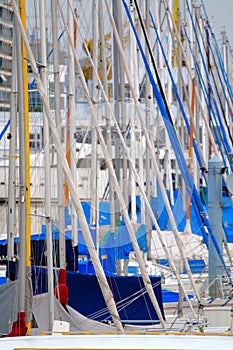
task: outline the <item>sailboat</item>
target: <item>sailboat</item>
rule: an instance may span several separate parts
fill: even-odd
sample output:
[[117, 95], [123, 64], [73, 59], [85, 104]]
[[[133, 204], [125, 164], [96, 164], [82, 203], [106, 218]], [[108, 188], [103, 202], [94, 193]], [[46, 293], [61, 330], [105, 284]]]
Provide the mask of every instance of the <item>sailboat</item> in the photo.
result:
[[[80, 200], [74, 180], [65, 158], [59, 135], [49, 105], [45, 90], [38, 73], [38, 68], [18, 13], [16, 2], [12, 2], [19, 28], [27, 50], [28, 57], [46, 113], [56, 149], [69, 188], [73, 206], [76, 210], [82, 233], [96, 273], [96, 278], [99, 282], [101, 290], [116, 329], [119, 334], [79, 335], [60, 336], [28, 337], [15, 339], [0, 339], [6, 349], [12, 349], [16, 345], [22, 347], [32, 347], [36, 341], [36, 346], [51, 348], [55, 346], [77, 348], [77, 341], [80, 348], [105, 346], [109, 348], [141, 348], [147, 342], [147, 348], [191, 348], [195, 347], [201, 349], [210, 344], [213, 348], [219, 346], [220, 342], [226, 342], [226, 348], [231, 346], [232, 340], [227, 330], [224, 338], [216, 335], [206, 335], [202, 337], [187, 334], [178, 336], [164, 332], [166, 326], [163, 313], [154, 292], [151, 281], [147, 274], [146, 267], [141, 255], [139, 244], [135, 232], [135, 222], [132, 224], [122, 191], [119, 184], [119, 179], [114, 169], [110, 149], [106, 144], [87, 85], [80, 64], [76, 51], [72, 48], [79, 74], [88, 102], [93, 123], [98, 135], [105, 161], [106, 166], [109, 172], [109, 181], [113, 187], [117, 197], [116, 205], [118, 218], [123, 219], [137, 259], [142, 276], [141, 283], [145, 285], [145, 289], [157, 314], [159, 326], [163, 328], [162, 334], [153, 334], [147, 330], [147, 334], [125, 334], [114, 299], [106, 278], [102, 273], [103, 271]], [[106, 92], [102, 85], [101, 81], [97, 79], [98, 84], [114, 122], [114, 126], [119, 134], [119, 138], [130, 165], [131, 177], [140, 189], [141, 199], [141, 204], [145, 205], [164, 248], [169, 258], [169, 263], [185, 295], [186, 300], [192, 311], [192, 305], [169, 251], [164, 243], [162, 233], [144, 190], [142, 181], [136, 170], [134, 153], [129, 154], [126, 135], [135, 132], [132, 127], [121, 132], [119, 125], [111, 111]], [[160, 170], [154, 156], [154, 149], [142, 116], [137, 94], [134, 88], [122, 47], [119, 35], [107, 1], [105, 5], [114, 31], [115, 43], [120, 54], [120, 59], [125, 71], [142, 128], [144, 138], [150, 155], [161, 191], [163, 200], [167, 211], [172, 228], [176, 236], [178, 232], [176, 223], [166, 193], [163, 182], [159, 174]], [[127, 8], [127, 4], [123, 0], [123, 6], [129, 19], [138, 46], [141, 52], [144, 63], [156, 96], [158, 104], [161, 108], [163, 117], [169, 118], [168, 109], [158, 90], [152, 73], [136, 32], [133, 20]], [[195, 190], [194, 183], [183, 162], [183, 153], [176, 143], [177, 139], [173, 138], [171, 142], [175, 150], [183, 171], [182, 175], [187, 177], [186, 186], [192, 184]], [[192, 279], [185, 255], [179, 247], [180, 253], [191, 280]], [[61, 15], [68, 39], [72, 44], [72, 38], [61, 11]], [[135, 220], [135, 199], [133, 195], [131, 202], [133, 220]], [[194, 189], [195, 199], [199, 205], [198, 210], [203, 208]], [[197, 328], [203, 331], [205, 327], [198, 322]], [[92, 69], [98, 77], [98, 71], [93, 63]], [[173, 129], [169, 129], [171, 137], [175, 137]], [[131, 193], [135, 193], [135, 188], [133, 183]], [[58, 8], [61, 10], [61, 4], [57, 0]], [[204, 217], [204, 224], [208, 225], [208, 221]], [[89, 61], [93, 61], [89, 51]], [[125, 277], [126, 283], [129, 283], [130, 279]], [[60, 269], [60, 277], [63, 273], [63, 269]], [[146, 35], [143, 40], [147, 41]], [[63, 283], [60, 278], [60, 285]], [[168, 171], [166, 176], [170, 176]], [[192, 285], [196, 288], [192, 280]]]

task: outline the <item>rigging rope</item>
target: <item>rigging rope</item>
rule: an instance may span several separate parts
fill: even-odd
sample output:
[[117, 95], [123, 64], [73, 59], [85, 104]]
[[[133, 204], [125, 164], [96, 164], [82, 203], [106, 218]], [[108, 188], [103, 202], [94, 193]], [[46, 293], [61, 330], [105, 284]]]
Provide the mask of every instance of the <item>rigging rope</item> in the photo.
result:
[[[190, 133], [190, 125], [187, 118], [184, 108], [179, 95], [178, 90], [171, 71], [166, 55], [159, 36], [158, 33], [153, 17], [151, 12], [150, 11], [150, 15], [152, 22], [156, 35], [158, 41], [164, 58], [168, 71], [170, 78], [172, 82], [172, 85], [174, 89], [176, 97], [178, 102], [184, 119], [189, 135]], [[195, 138], [193, 141], [193, 145], [196, 155], [199, 165], [200, 169], [203, 169], [203, 165], [201, 159], [197, 146]], [[206, 180], [205, 175], [203, 171], [202, 172], [206, 182]]]
[[[209, 235], [220, 258], [223, 266], [225, 270], [231, 284], [232, 284], [231, 276], [226, 265], [215, 237], [213, 234], [207, 214], [205, 209], [200, 199], [199, 195], [192, 178], [190, 174], [186, 163], [184, 157], [182, 150], [175, 132], [173, 123], [171, 121], [171, 117], [168, 111], [167, 103], [165, 103], [165, 96], [162, 89], [162, 95], [159, 91], [153, 76], [137, 33], [125, 0], [122, 0], [127, 14], [133, 31], [143, 60], [149, 77], [153, 88], [154, 93], [164, 121], [166, 127], [169, 135], [170, 140], [175, 152], [177, 160], [185, 182], [187, 191], [190, 195], [192, 190], [194, 195], [192, 198], [196, 203], [198, 207], [200, 215], [209, 233], [203, 232], [206, 243], [208, 247], [208, 241], [207, 237]], [[155, 67], [155, 74], [157, 71], [155, 65], [154, 59], [152, 59], [154, 69]], [[158, 80], [160, 87], [161, 83], [157, 72], [156, 76]], [[150, 47], [147, 37], [146, 39], [147, 45]], [[149, 51], [152, 57], [153, 57], [151, 49]], [[137, 9], [138, 7], [136, 1], [135, 2]]]
[[[214, 39], [216, 51], [219, 62], [221, 69], [223, 77], [224, 80], [230, 97], [231, 99], [232, 104], [233, 102], [233, 94], [231, 86], [229, 82], [229, 80], [225, 70], [224, 66], [219, 49], [215, 35], [210, 25], [210, 23], [208, 19], [208, 17], [203, 0], [201, 0], [201, 1], [205, 16], [207, 20], [207, 24], [213, 38]], [[230, 52], [231, 54], [231, 49]]]
[[[212, 91], [211, 85], [209, 83], [208, 85], [209, 91], [208, 93], [207, 88], [203, 78], [201, 74], [199, 65], [197, 60], [191, 47], [190, 41], [187, 34], [185, 27], [184, 28], [184, 33], [186, 38], [189, 45], [189, 49], [191, 53], [194, 63], [195, 68], [199, 82], [201, 90], [202, 90], [205, 102], [207, 107], [209, 111], [209, 117], [213, 127], [213, 131], [215, 138], [216, 143], [218, 144], [219, 150], [221, 154], [224, 165], [226, 166], [226, 162], [222, 149], [221, 145], [225, 146], [224, 145], [224, 142], [221, 143], [218, 136], [219, 132], [216, 127], [217, 123], [216, 117], [213, 108], [211, 101]], [[213, 101], [215, 101], [214, 98]], [[225, 153], [228, 154], [228, 152]]]
[[[215, 99], [214, 94], [210, 80], [209, 74], [207, 69], [203, 54], [200, 46], [200, 42], [198, 37], [196, 28], [194, 22], [193, 17], [191, 12], [190, 7], [187, 0], [186, 1], [186, 3], [189, 15], [192, 25], [193, 30], [200, 55], [202, 63], [205, 73], [209, 89], [209, 91], [214, 102], [215, 107], [215, 109], [217, 105]], [[221, 128], [225, 142], [224, 143], [225, 150], [231, 149], [226, 139], [225, 132], [222, 126], [221, 127]], [[221, 125], [221, 123], [218, 108], [217, 109], [217, 114], [220, 125]], [[226, 155], [228, 156], [229, 151], [226, 151]], [[227, 146], [225, 146], [226, 143]]]

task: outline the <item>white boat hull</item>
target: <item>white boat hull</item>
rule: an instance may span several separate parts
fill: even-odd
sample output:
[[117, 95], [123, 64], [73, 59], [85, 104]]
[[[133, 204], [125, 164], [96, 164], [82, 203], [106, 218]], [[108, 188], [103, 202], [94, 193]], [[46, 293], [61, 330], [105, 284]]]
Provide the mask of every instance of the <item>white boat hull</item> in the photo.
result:
[[32, 336], [9, 338], [4, 338], [0, 339], [0, 348], [5, 350], [22, 349], [42, 349], [102, 349], [171, 349], [190, 349], [200, 350], [205, 349], [218, 350], [221, 348], [225, 350], [233, 348], [233, 336], [209, 335], [196, 335], [184, 334], [180, 335], [170, 334], [135, 334], [133, 333], [121, 335], [117, 334], [79, 335], [60, 335]]

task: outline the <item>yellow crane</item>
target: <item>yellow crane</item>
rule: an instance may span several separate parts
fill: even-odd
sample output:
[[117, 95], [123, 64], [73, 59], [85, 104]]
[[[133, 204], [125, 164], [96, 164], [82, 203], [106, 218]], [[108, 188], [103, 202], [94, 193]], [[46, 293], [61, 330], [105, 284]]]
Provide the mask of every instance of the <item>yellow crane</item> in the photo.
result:
[[[112, 77], [112, 71], [111, 52], [112, 46], [108, 42], [111, 38], [111, 33], [107, 33], [104, 38], [104, 42], [106, 50], [106, 56], [107, 74], [107, 78], [109, 81]], [[84, 75], [87, 81], [88, 80], [92, 80], [92, 66], [89, 58], [88, 56], [85, 60], [83, 67], [82, 67]], [[91, 39], [84, 39], [83, 45], [82, 46], [84, 51], [86, 52], [86, 46], [92, 56], [93, 46], [93, 40]], [[101, 80], [102, 78], [102, 72], [101, 67], [99, 64], [98, 71], [98, 73]], [[102, 42], [98, 41], [98, 56], [100, 56], [100, 50], [99, 50]]]
[[[112, 79], [112, 46], [110, 41], [112, 37], [112, 32], [108, 33], [104, 36], [104, 43], [106, 51], [106, 56], [107, 74], [107, 78], [108, 80]], [[88, 80], [92, 80], [92, 68], [91, 63], [89, 57], [87, 57], [84, 62], [83, 66], [82, 67], [84, 75], [87, 81]], [[125, 22], [123, 25], [123, 48], [125, 49], [129, 44], [129, 31], [130, 29], [129, 22]], [[93, 46], [93, 40], [91, 39], [84, 39], [83, 44], [82, 46], [84, 51], [86, 52], [86, 46], [90, 53], [92, 56]], [[100, 79], [102, 79], [102, 73], [100, 61], [99, 59], [98, 75], [99, 74]], [[99, 40], [98, 45], [98, 55], [100, 58], [100, 49], [101, 43]], [[137, 20], [136, 18], [135, 23], [136, 29], [138, 26], [138, 18]]]

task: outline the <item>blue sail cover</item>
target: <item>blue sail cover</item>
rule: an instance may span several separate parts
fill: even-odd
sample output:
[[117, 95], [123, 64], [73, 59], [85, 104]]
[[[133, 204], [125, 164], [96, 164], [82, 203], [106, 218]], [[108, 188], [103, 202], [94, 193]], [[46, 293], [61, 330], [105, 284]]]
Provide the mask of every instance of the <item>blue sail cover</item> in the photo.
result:
[[[157, 220], [159, 226], [162, 231], [166, 230], [171, 231], [172, 229], [169, 217], [165, 206], [160, 188], [158, 185], [157, 192], [157, 197], [151, 197], [151, 206]], [[183, 232], [185, 228], [186, 222], [186, 213], [184, 209], [184, 204], [182, 195], [180, 190], [177, 189], [173, 191], [174, 197], [174, 205], [171, 205], [171, 207], [175, 221], [176, 221], [177, 228], [179, 232]], [[199, 218], [199, 214], [197, 213], [198, 209], [194, 201], [191, 205], [191, 226], [192, 232], [196, 234], [201, 236], [202, 234], [200, 229], [203, 225]], [[167, 191], [168, 199], [169, 197], [169, 192]], [[153, 224], [153, 229], [156, 229]]]
[[[132, 243], [130, 239], [129, 233], [126, 225], [122, 222], [117, 231], [115, 232], [108, 232], [103, 238], [100, 242], [99, 247], [99, 255], [101, 259], [105, 258], [106, 260], [105, 267], [106, 265], [106, 274], [116, 273], [116, 261], [120, 259], [129, 259], [130, 252], [134, 250]], [[148, 250], [146, 235], [146, 225], [140, 225], [136, 233], [135, 233], [140, 250], [147, 252]]]
[[[108, 276], [107, 280], [113, 294], [121, 320], [125, 323], [150, 324], [158, 323], [158, 317], [147, 293], [145, 290], [142, 277], [128, 276]], [[94, 275], [81, 274], [67, 271], [68, 304], [86, 317], [92, 318], [98, 321], [111, 320], [111, 316], [107, 310], [96, 276]], [[32, 268], [32, 277], [33, 293], [36, 294], [47, 292], [47, 268]], [[162, 300], [161, 281], [161, 277], [152, 277], [150, 278], [163, 318], [165, 318], [164, 313]]]

